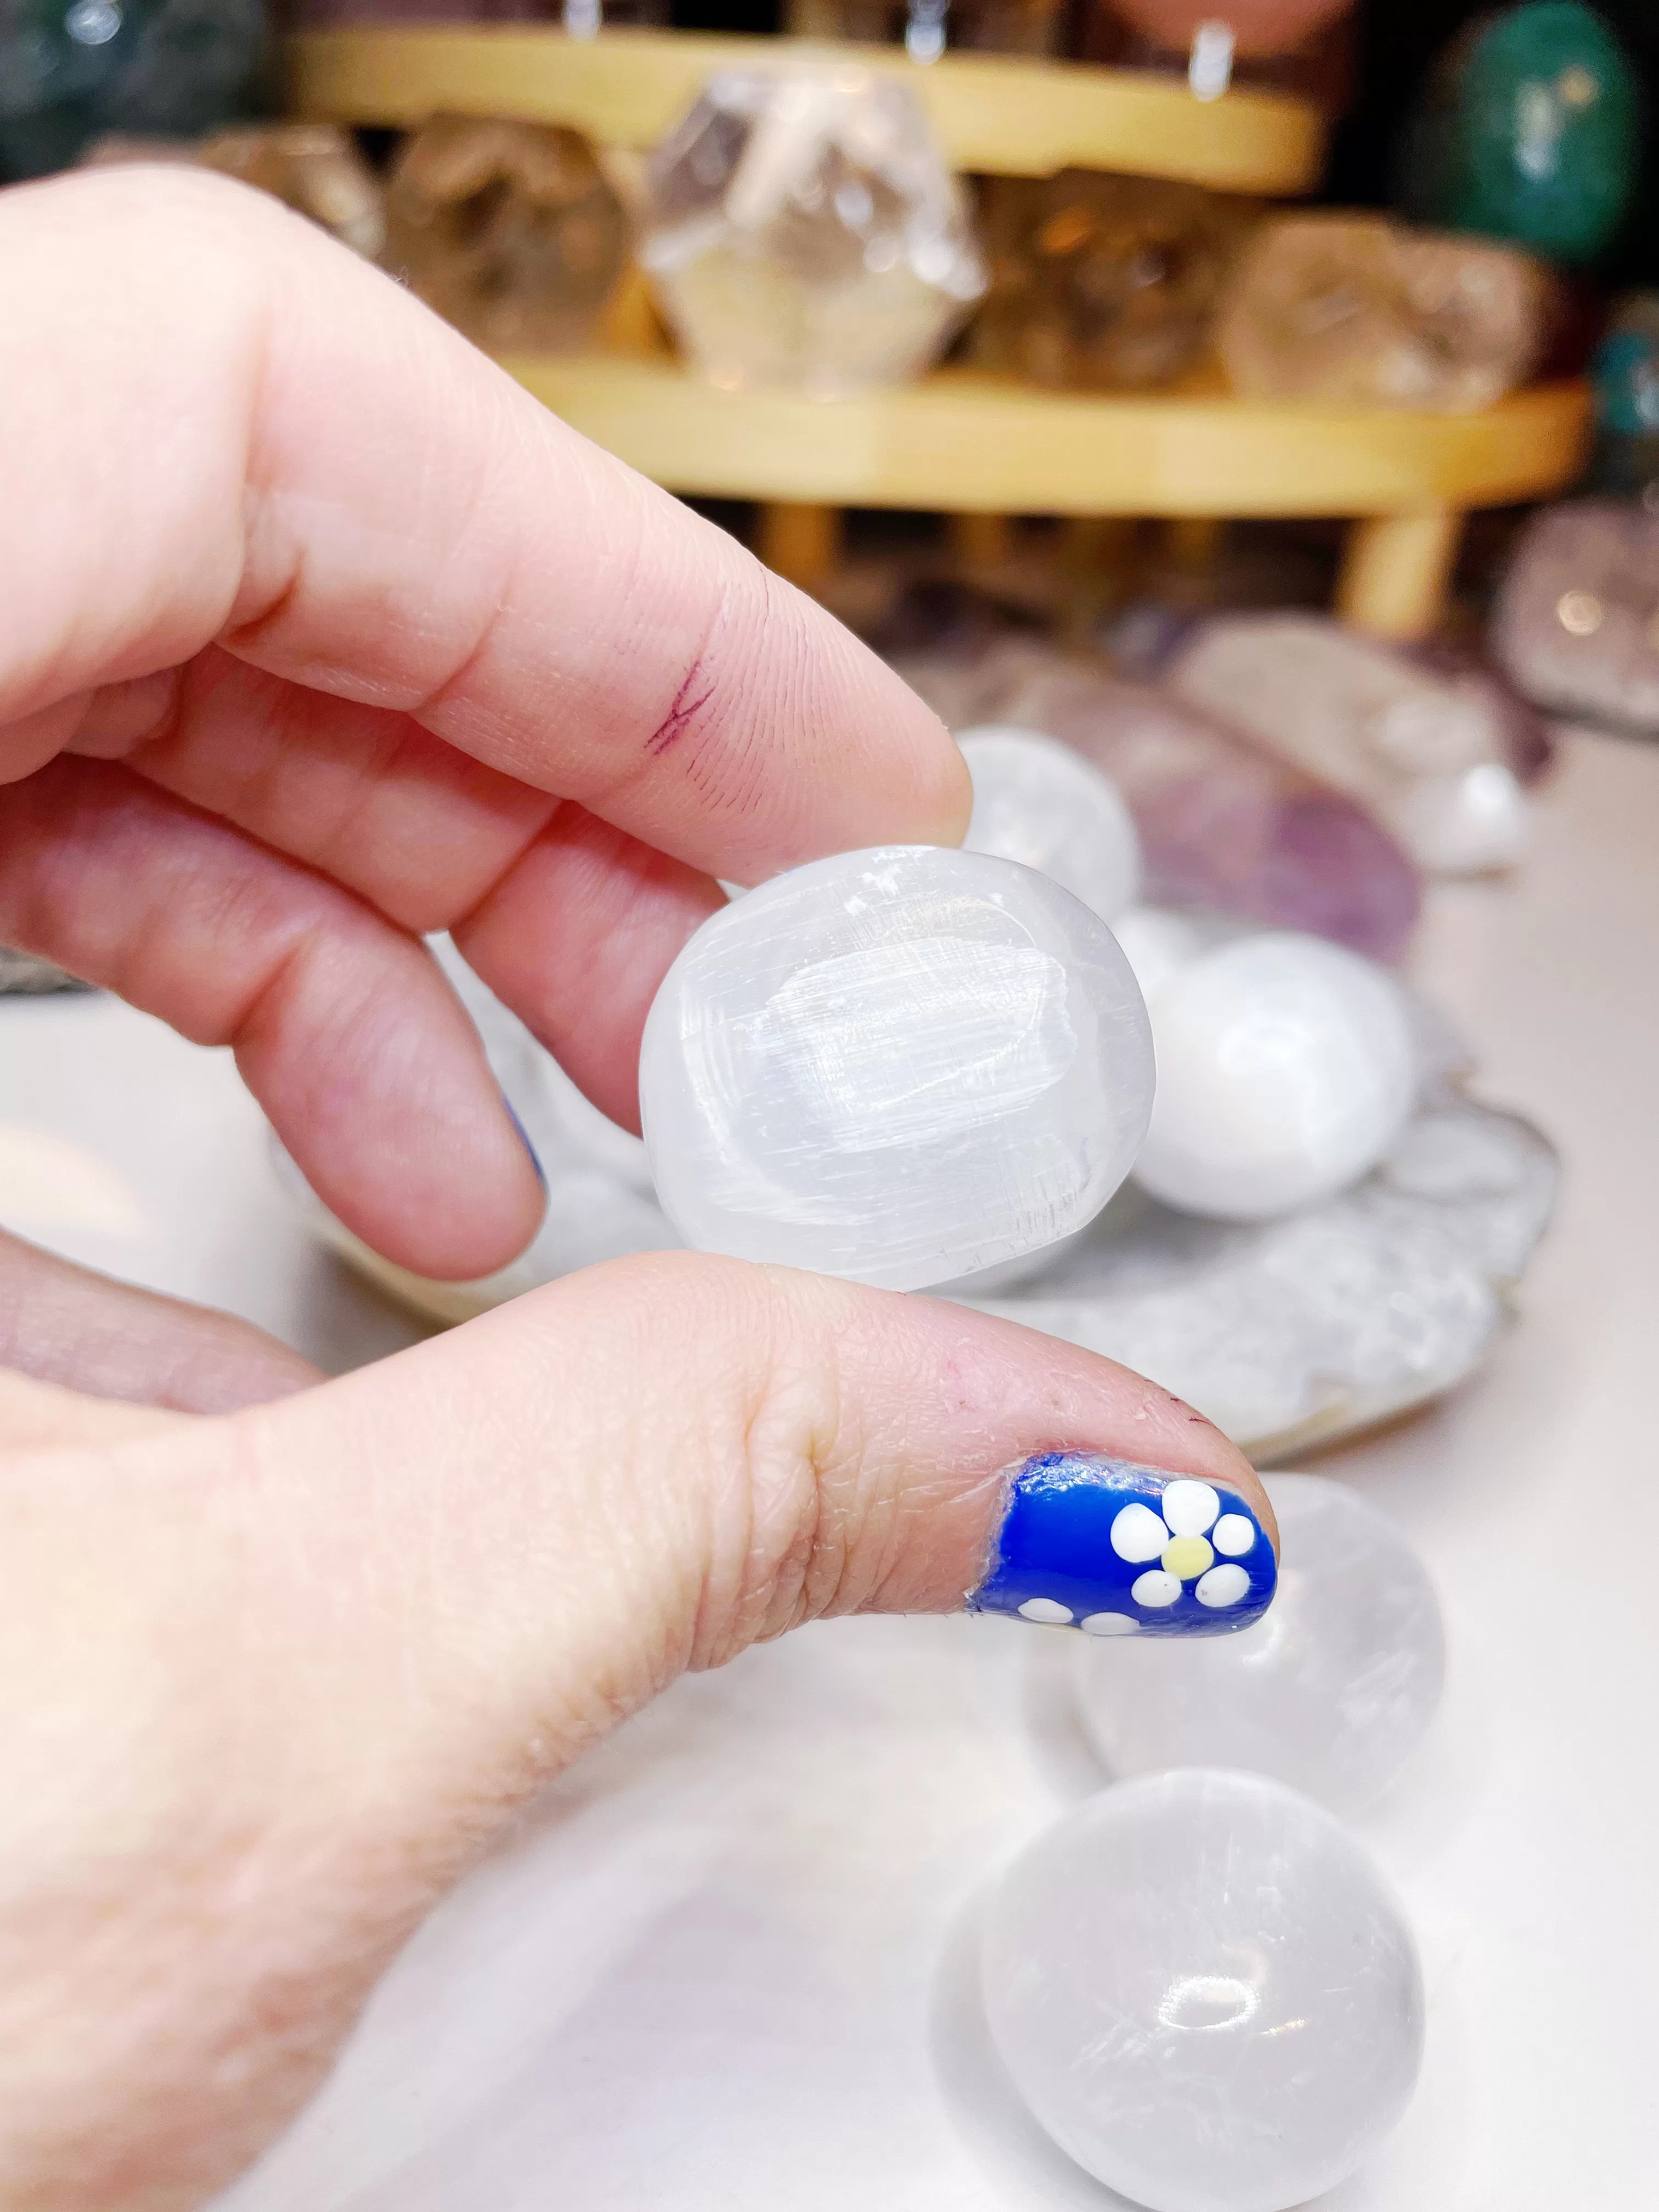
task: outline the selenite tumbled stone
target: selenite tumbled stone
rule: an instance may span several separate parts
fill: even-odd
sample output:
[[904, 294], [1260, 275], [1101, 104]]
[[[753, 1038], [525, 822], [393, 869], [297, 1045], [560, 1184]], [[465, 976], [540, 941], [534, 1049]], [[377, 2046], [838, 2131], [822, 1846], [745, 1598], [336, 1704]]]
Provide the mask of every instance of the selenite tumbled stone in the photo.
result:
[[691, 357], [710, 379], [726, 388], [778, 385], [827, 398], [910, 376], [927, 365], [985, 287], [964, 193], [933, 140], [920, 103], [908, 87], [848, 66], [781, 70], [720, 71], [652, 160], [638, 254], [660, 307]]
[[964, 847], [1036, 868], [1071, 891], [1109, 925], [1137, 896], [1140, 873], [1139, 842], [1132, 818], [1111, 781], [1070, 748], [1045, 735], [1012, 726], [988, 725], [958, 732], [957, 738], [973, 781], [974, 805]]
[[1339, 1814], [1355, 1811], [1384, 1793], [1421, 1739], [1438, 1705], [1444, 1674], [1444, 1639], [1438, 1603], [1424, 1566], [1396, 1524], [1352, 1488], [1322, 1476], [1285, 1474], [1263, 1478], [1279, 1525], [1282, 1552], [1273, 1604], [1262, 1619], [1230, 1638], [1188, 1639], [1169, 1650], [1132, 1638], [1078, 1641], [1073, 1680], [1082, 1725], [1114, 1778], [1207, 1764], [1261, 1771], [1305, 1792]]
[[1182, 968], [1157, 994], [1150, 1012], [1158, 1071], [1157, 1097], [1146, 1142], [1134, 1165], [1137, 1182], [1167, 1204], [1186, 1212], [1236, 1221], [1264, 1220], [1332, 1196], [1376, 1165], [1405, 1127], [1417, 1095], [1418, 1060], [1401, 992], [1382, 969], [1314, 937], [1273, 932], [1217, 945]]
[[1364, 1850], [1322, 1807], [1260, 1775], [1191, 1768], [1122, 1784], [1092, 1797], [1039, 1836], [1000, 1877], [988, 1911], [981, 1973], [988, 2020], [996, 2049], [1034, 2116], [1085, 2170], [1151, 2212], [1281, 2212], [1317, 2197], [1352, 2172], [1401, 2117], [1417, 2081], [1424, 2036], [1424, 1993], [1415, 1942], [1400, 1905]]
[[1146, 1127], [1153, 1087], [1147, 1017], [1130, 968], [1108, 930], [1081, 902], [1037, 872], [986, 854], [904, 846], [846, 854], [806, 865], [756, 889], [703, 923], [669, 970], [646, 1023], [639, 1078], [642, 1121], [660, 1204], [690, 1246], [908, 1290], [939, 1283], [1041, 1248], [1085, 1224], [1125, 1179]]
[[1261, 226], [1239, 259], [1218, 325], [1218, 349], [1236, 390], [1252, 399], [1318, 401], [1342, 406], [1475, 410], [1489, 405], [1529, 376], [1542, 352], [1553, 290], [1541, 268], [1523, 253], [1453, 235], [1417, 233], [1377, 216], [1311, 215], [1280, 217]]

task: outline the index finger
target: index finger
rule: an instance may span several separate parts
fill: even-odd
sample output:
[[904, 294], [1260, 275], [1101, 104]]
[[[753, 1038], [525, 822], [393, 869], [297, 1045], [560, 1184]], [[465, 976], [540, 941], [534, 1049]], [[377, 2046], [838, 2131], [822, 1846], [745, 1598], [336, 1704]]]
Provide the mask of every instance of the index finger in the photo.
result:
[[898, 679], [836, 623], [714, 528], [561, 423], [389, 280], [272, 204], [217, 180], [173, 171], [101, 171], [21, 190], [0, 202], [0, 280], [9, 305], [0, 349], [9, 421], [1, 455], [0, 720], [17, 725], [1, 774], [26, 775], [54, 750], [62, 708], [94, 688], [175, 666], [216, 639], [257, 667], [346, 700], [398, 709], [486, 766], [569, 799], [693, 867], [748, 880], [849, 843], [956, 840], [967, 818], [966, 775], [940, 725]]

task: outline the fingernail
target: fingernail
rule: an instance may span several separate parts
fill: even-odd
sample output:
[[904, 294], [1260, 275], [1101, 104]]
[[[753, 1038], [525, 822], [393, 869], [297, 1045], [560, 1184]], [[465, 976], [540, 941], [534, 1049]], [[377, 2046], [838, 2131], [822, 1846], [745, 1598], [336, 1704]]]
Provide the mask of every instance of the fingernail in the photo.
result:
[[544, 1194], [548, 1188], [547, 1178], [537, 1152], [518, 1113], [503, 1089], [501, 1097], [507, 1115], [528, 1155], [537, 1178]]
[[1200, 1636], [1233, 1632], [1257, 1620], [1273, 1600], [1278, 1565], [1267, 1534], [1242, 1494], [1221, 1486], [1095, 1454], [1066, 1452], [1036, 1455], [1007, 1471], [1006, 1508], [990, 1571], [966, 1601], [970, 1611], [1002, 1613], [1097, 1635]]

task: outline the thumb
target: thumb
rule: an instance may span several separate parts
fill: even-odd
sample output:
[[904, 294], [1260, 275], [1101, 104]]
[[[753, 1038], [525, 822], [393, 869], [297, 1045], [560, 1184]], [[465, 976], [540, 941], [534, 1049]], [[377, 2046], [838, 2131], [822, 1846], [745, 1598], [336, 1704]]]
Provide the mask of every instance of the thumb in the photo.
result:
[[[663, 1253], [576, 1275], [379, 1366], [268, 1406], [17, 1464], [3, 1499], [15, 1596], [0, 1603], [0, 1806], [29, 1806], [27, 1826], [0, 1815], [0, 1929], [18, 1957], [0, 2000], [0, 2204], [165, 2207], [193, 2203], [255, 2152], [314, 2083], [393, 1948], [531, 1790], [687, 1668], [712, 1666], [805, 1620], [854, 1611], [991, 1609], [1179, 1633], [1254, 1617], [1272, 1595], [1274, 1540], [1267, 1502], [1242, 1455], [1188, 1407], [1104, 1359], [966, 1309], [732, 1261]], [[1097, 1453], [1014, 1474], [1032, 1455]], [[1231, 1598], [1201, 1601], [1199, 1583], [1218, 1571]], [[44, 1704], [16, 1686], [53, 1683]]]

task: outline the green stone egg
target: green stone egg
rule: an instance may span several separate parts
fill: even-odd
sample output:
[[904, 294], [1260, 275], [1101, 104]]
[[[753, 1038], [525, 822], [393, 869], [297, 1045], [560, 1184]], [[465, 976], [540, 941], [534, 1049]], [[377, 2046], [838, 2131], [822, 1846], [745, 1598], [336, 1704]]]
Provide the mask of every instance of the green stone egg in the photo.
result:
[[1640, 100], [1633, 67], [1607, 23], [1580, 0], [1533, 0], [1471, 23], [1443, 56], [1401, 147], [1398, 196], [1407, 212], [1422, 221], [1513, 241], [1565, 263], [1590, 263], [1613, 240], [1637, 186]]

